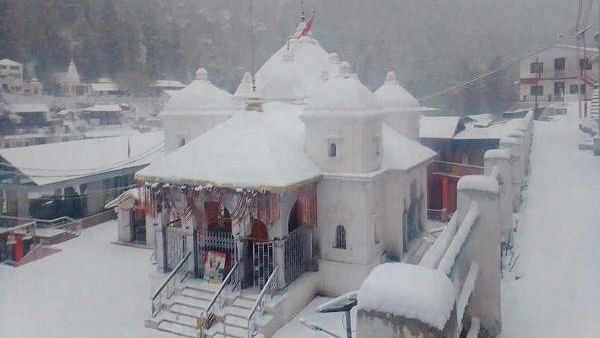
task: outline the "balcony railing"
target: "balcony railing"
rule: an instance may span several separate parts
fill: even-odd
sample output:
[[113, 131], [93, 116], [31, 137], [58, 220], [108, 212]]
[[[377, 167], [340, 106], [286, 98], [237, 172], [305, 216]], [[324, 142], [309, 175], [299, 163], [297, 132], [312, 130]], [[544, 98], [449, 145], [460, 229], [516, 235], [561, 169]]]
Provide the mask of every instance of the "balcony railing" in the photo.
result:
[[448, 209], [440, 209], [442, 210], [434, 209], [428, 209], [427, 211], [428, 219], [438, 221], [445, 223], [449, 221], [450, 216], [447, 210]]
[[450, 176], [461, 177], [469, 175], [482, 175], [484, 172], [484, 168], [480, 166], [470, 165], [450, 162], [436, 161], [432, 165], [431, 170], [433, 174], [443, 175]]

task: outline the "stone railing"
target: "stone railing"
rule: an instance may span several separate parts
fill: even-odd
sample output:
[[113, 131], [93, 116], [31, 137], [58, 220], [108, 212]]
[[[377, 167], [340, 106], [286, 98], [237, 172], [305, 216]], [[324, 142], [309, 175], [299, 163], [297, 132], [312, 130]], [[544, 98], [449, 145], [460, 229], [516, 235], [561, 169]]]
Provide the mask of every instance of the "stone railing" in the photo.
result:
[[215, 311], [223, 308], [225, 304], [225, 291], [228, 287], [231, 295], [238, 296], [241, 289], [241, 285], [239, 263], [236, 262], [227, 275], [214, 295], [206, 309], [203, 313], [200, 321], [202, 329], [210, 329], [216, 318]]
[[280, 267], [276, 266], [268, 280], [262, 289], [260, 294], [254, 305], [251, 310], [250, 314], [248, 317], [248, 338], [255, 337], [258, 333], [256, 327], [256, 322], [264, 316], [265, 307], [266, 303], [273, 299], [276, 294], [279, 290], [278, 280], [277, 276], [279, 272], [279, 268]]
[[153, 294], [151, 298], [151, 313], [152, 317], [156, 317], [167, 301], [183, 284], [185, 280], [192, 272], [192, 265], [191, 252], [188, 252], [172, 271], [169, 274]]

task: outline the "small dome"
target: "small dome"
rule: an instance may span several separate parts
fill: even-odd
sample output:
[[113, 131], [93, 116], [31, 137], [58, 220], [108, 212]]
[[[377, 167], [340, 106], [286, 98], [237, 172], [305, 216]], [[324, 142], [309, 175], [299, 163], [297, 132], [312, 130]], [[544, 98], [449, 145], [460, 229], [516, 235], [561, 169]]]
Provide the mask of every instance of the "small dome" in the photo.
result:
[[168, 102], [162, 114], [167, 115], [200, 115], [217, 111], [225, 111], [229, 113], [234, 110], [236, 106], [233, 101], [233, 96], [229, 93], [215, 86], [209, 81], [207, 72], [204, 68], [200, 68], [196, 73], [196, 79], [190, 84], [182, 90], [174, 92], [171, 98]]
[[342, 62], [339, 67], [339, 73], [334, 77], [322, 82], [321, 85], [315, 88], [314, 94], [309, 100], [306, 109], [306, 115], [326, 115], [330, 114], [339, 115], [374, 115], [379, 114], [380, 108], [375, 95], [365, 86], [361, 83], [356, 74], [352, 73], [352, 68], [350, 64], [346, 62]]
[[243, 77], [234, 95], [235, 99], [240, 100], [242, 100], [255, 96], [255, 93], [253, 93], [252, 84], [252, 77], [251, 73], [247, 72], [246, 72]]
[[321, 82], [320, 78], [323, 71], [328, 71], [330, 68], [329, 55], [320, 45], [316, 40], [309, 36], [305, 36], [299, 39], [291, 38], [281, 49], [268, 59], [256, 74], [256, 79], [257, 91], [260, 97], [267, 101], [301, 101], [310, 96], [310, 92]]
[[384, 83], [375, 93], [380, 103], [384, 108], [389, 109], [408, 110], [421, 107], [421, 106], [417, 99], [412, 95], [398, 83], [395, 73], [391, 71], [388, 72]]

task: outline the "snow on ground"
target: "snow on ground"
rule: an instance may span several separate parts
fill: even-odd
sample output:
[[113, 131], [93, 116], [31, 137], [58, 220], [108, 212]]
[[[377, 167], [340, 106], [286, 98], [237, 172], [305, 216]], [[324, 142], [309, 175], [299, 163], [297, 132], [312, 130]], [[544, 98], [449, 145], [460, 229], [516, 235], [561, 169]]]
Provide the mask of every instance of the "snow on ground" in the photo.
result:
[[56, 246], [63, 251], [17, 268], [0, 264], [0, 337], [23, 338], [97, 338], [113, 337], [118, 338], [165, 338], [174, 336], [144, 327], [144, 319], [150, 313], [149, 288], [149, 274], [156, 268], [150, 264], [151, 251], [110, 244], [117, 238], [115, 222], [111, 221], [83, 231], [79, 237]]
[[519, 263], [514, 275], [505, 276], [502, 293], [503, 323], [502, 338], [537, 337], [551, 338], [556, 337], [600, 337], [600, 328], [597, 321], [600, 313], [600, 227], [600, 213], [598, 209], [598, 198], [600, 194], [600, 157], [594, 157], [590, 151], [580, 151], [577, 146], [581, 135], [578, 129], [577, 111], [571, 109], [567, 117], [563, 116], [547, 122], [536, 122], [534, 148], [532, 156], [532, 172], [516, 238], [517, 250], [520, 254]]
[[[315, 312], [316, 308], [320, 305], [332, 299], [325, 297], [317, 297], [311, 302], [291, 321], [275, 333], [274, 338], [307, 338], [311, 337], [322, 338], [331, 338], [332, 336], [323, 332], [319, 332], [312, 330], [301, 324], [302, 318], [308, 323], [314, 323], [322, 328], [339, 336], [344, 337], [346, 332], [345, 313], [328, 313], [324, 314]], [[356, 336], [356, 307], [351, 311], [352, 321], [352, 326], [353, 336]]]

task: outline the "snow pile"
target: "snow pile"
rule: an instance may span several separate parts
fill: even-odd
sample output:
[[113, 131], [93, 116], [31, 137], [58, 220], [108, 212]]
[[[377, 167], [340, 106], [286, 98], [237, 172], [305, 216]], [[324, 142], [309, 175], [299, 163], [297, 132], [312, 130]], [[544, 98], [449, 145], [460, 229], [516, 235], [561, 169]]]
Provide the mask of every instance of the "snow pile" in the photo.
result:
[[379, 101], [383, 107], [396, 110], [403, 110], [417, 112], [421, 111], [421, 106], [418, 100], [399, 84], [394, 72], [389, 71], [383, 84], [375, 93]]
[[470, 176], [465, 176], [460, 179], [457, 187], [458, 191], [465, 190], [478, 190], [496, 194], [499, 193], [499, 186], [497, 181], [489, 176], [483, 175], [468, 175]]
[[422, 258], [419, 265], [434, 269], [436, 268], [444, 255], [447, 249], [450, 245], [456, 233], [457, 227], [457, 221], [456, 223], [457, 214], [454, 214], [438, 238], [434, 243], [428, 250]]
[[439, 271], [420, 266], [398, 263], [388, 263], [377, 266], [369, 275], [363, 283], [358, 295], [359, 310], [374, 311], [382, 313], [388, 313], [396, 316], [419, 320], [440, 330], [444, 328], [452, 312], [455, 300], [455, 289], [448, 277]]
[[437, 269], [447, 275], [450, 274], [455, 262], [456, 258], [460, 252], [474, 224], [479, 216], [479, 207], [477, 202], [472, 202], [471, 206], [457, 232], [441, 260]]
[[231, 112], [238, 109], [238, 105], [233, 101], [233, 96], [229, 93], [215, 86], [209, 81], [207, 72], [204, 68], [200, 68], [196, 73], [196, 79], [189, 85], [182, 90], [169, 92], [171, 97], [160, 116], [179, 115], [186, 115], [223, 114], [231, 114]]
[[487, 151], [486, 151], [484, 155], [484, 159], [510, 159], [510, 152], [505, 149], [492, 149]]

